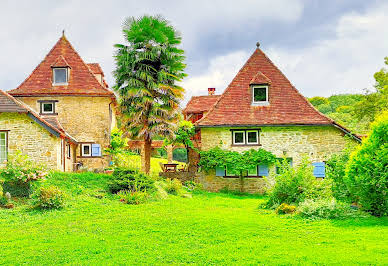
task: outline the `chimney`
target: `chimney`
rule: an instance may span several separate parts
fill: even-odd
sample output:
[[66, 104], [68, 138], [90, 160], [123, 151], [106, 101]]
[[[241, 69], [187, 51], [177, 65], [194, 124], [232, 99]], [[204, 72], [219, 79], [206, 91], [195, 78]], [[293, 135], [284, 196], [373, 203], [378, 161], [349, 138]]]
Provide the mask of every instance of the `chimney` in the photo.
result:
[[208, 95], [214, 95], [215, 93], [215, 88], [208, 88]]

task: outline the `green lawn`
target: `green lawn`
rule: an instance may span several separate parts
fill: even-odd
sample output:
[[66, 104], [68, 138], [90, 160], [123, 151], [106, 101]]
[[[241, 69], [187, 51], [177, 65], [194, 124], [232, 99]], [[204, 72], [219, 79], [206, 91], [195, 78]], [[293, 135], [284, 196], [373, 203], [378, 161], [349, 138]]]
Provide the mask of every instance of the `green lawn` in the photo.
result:
[[[77, 264], [184, 264], [188, 263], [205, 264], [388, 264], [388, 219], [369, 218], [341, 221], [311, 221], [285, 216], [279, 216], [270, 211], [258, 209], [258, 205], [266, 199], [258, 197], [208, 193], [193, 195], [193, 198], [183, 198], [171, 196], [166, 200], [135, 206], [124, 204], [103, 192], [108, 175], [83, 173], [85, 174], [58, 174], [48, 182], [58, 185], [71, 196], [65, 209], [57, 211], [43, 211], [31, 210], [20, 202], [14, 210], [0, 209], [0, 264], [30, 264], [34, 265]], [[97, 196], [104, 196], [101, 200]]]

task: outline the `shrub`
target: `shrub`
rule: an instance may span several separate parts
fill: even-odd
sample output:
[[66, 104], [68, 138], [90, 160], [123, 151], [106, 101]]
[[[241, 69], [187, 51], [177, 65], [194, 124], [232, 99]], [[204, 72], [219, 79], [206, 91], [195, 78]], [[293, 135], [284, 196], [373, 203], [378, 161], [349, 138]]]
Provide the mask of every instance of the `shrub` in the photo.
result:
[[112, 179], [108, 183], [108, 190], [112, 193], [117, 193], [122, 190], [127, 190], [133, 192], [137, 191], [148, 192], [152, 192], [156, 190], [155, 185], [155, 181], [149, 176], [142, 173], [137, 170], [124, 168], [116, 168], [112, 175]]
[[275, 211], [276, 211], [277, 214], [290, 214], [295, 212], [296, 208], [297, 207], [293, 205], [289, 205], [285, 203], [283, 203], [277, 207]]
[[299, 215], [306, 218], [315, 219], [340, 219], [358, 216], [360, 213], [352, 209], [349, 204], [338, 202], [333, 198], [329, 199], [321, 199], [317, 200], [307, 199], [299, 204], [297, 210]]
[[43, 209], [59, 209], [65, 206], [65, 194], [58, 187], [54, 186], [51, 186], [47, 187], [40, 187], [37, 192], [33, 195], [34, 203], [35, 207]]
[[184, 183], [184, 187], [189, 191], [194, 192], [202, 192], [204, 189], [202, 184], [201, 183], [197, 183], [193, 181], [187, 181]]
[[9, 156], [9, 159], [5, 168], [0, 168], [0, 176], [4, 179], [3, 190], [9, 192], [14, 196], [29, 196], [32, 192], [31, 183], [47, 178], [48, 173], [42, 165], [39, 165], [32, 161], [28, 156], [23, 154], [19, 150], [14, 154]]
[[326, 180], [318, 180], [314, 177], [311, 164], [306, 157], [298, 167], [292, 167], [285, 159], [277, 164], [280, 169], [280, 173], [274, 176], [275, 184], [269, 194], [269, 199], [267, 205], [268, 207], [273, 208], [283, 203], [291, 204], [293, 203], [297, 204], [308, 198], [326, 198], [331, 197], [330, 183]]
[[149, 196], [147, 192], [135, 191], [121, 190], [118, 194], [120, 198], [120, 202], [121, 201], [127, 204], [133, 204], [137, 205], [143, 203], [144, 203], [148, 200]]
[[388, 109], [372, 123], [369, 135], [355, 151], [351, 154], [349, 162], [346, 169], [346, 177], [351, 193], [357, 196], [361, 205], [363, 210], [367, 211], [376, 216], [383, 216], [388, 215]]
[[177, 179], [172, 179], [174, 180], [168, 179], [166, 181], [165, 189], [168, 194], [178, 195], [181, 192], [182, 188], [182, 183]]
[[349, 160], [350, 152], [347, 148], [340, 154], [335, 154], [328, 160], [326, 164], [327, 166], [326, 170], [327, 176], [327, 180], [331, 180], [332, 185], [331, 189], [334, 197], [338, 200], [346, 202], [350, 202], [354, 200], [349, 190], [345, 181], [345, 177], [346, 173], [345, 172], [346, 166]]

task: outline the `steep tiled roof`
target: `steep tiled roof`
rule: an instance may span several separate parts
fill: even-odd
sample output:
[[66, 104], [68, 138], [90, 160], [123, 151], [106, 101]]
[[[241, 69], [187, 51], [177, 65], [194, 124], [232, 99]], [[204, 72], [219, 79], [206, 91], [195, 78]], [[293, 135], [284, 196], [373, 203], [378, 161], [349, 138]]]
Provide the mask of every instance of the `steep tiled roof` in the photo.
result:
[[[54, 95], [77, 95], [100, 96], [105, 96], [114, 97], [113, 92], [101, 85], [89, 68], [75, 50], [65, 36], [62, 36], [40, 64], [35, 69], [31, 74], [20, 86], [15, 89], [8, 91], [12, 96], [31, 96]], [[70, 72], [68, 85], [53, 86], [52, 75], [52, 66], [70, 66]]]
[[17, 100], [12, 96], [6, 92], [0, 90], [0, 113], [25, 113], [30, 116], [33, 120], [37, 122], [50, 131], [58, 136], [64, 137], [75, 143], [78, 142], [66, 132], [65, 132], [63, 128], [60, 124], [56, 117], [43, 117], [39, 115], [28, 106], [22, 102]]
[[[226, 126], [271, 125], [317, 125], [332, 124], [333, 120], [329, 119], [314, 108], [296, 89], [282, 73], [262, 51], [258, 48], [254, 52], [221, 96], [206, 115], [202, 119], [197, 122], [197, 126]], [[269, 83], [269, 106], [252, 106], [252, 90], [249, 84], [262, 82]]]
[[102, 74], [103, 77], [104, 75], [104, 73], [101, 67], [98, 63], [87, 63], [87, 65], [90, 69], [92, 73], [97, 74]]
[[262, 72], [258, 71], [256, 75], [254, 76], [250, 82], [250, 84], [269, 84], [271, 83], [270, 79], [265, 76]]
[[218, 99], [221, 95], [209, 95], [205, 96], [193, 96], [187, 104], [184, 110], [183, 109], [183, 113], [197, 113], [206, 112], [210, 110], [213, 105]]

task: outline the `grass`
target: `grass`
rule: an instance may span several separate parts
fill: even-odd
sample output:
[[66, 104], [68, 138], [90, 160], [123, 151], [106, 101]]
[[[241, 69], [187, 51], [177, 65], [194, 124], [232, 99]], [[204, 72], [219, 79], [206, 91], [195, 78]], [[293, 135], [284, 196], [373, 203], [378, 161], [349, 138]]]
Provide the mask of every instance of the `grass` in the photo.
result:
[[[139, 155], [135, 155], [121, 154], [123, 155], [118, 155], [119, 157], [120, 164], [123, 166], [136, 169], [141, 169], [141, 158]], [[160, 163], [168, 163], [167, 159], [159, 158], [151, 158], [151, 164], [150, 175], [155, 179], [159, 177], [159, 173], [161, 170]], [[179, 164], [178, 168], [179, 167], [182, 167], [183, 163], [175, 161], [173, 162]]]
[[27, 205], [19, 203], [15, 209], [10, 210], [0, 209], [0, 264], [30, 264], [34, 265], [77, 264], [186, 264], [190, 263], [203, 264], [388, 264], [388, 222], [387, 218], [367, 218], [338, 221], [310, 221], [288, 216], [278, 216], [271, 211], [259, 209], [258, 205], [264, 201], [264, 197], [242, 195], [208, 193], [196, 194], [191, 199], [172, 196], [165, 200], [139, 205], [127, 205], [118, 201], [117, 197], [109, 195], [104, 191], [109, 175], [88, 173], [76, 174], [58, 173], [45, 182], [57, 185], [70, 196], [67, 207], [61, 210], [45, 211], [31, 210]]

